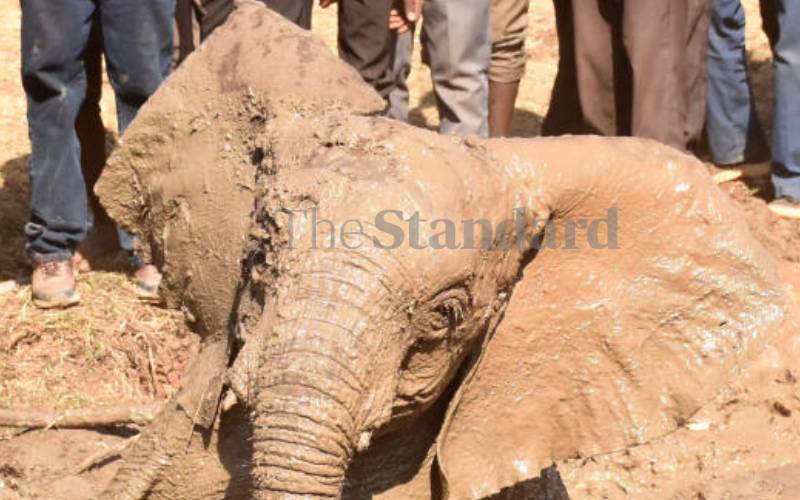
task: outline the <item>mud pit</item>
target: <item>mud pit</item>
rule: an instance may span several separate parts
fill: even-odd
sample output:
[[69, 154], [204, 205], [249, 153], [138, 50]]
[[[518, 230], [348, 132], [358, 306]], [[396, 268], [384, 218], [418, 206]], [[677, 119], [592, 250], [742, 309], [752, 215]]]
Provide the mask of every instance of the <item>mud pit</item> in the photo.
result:
[[[798, 430], [795, 423], [796, 322], [784, 314], [796, 308], [791, 264], [783, 265], [757, 242], [733, 202], [713, 185], [698, 162], [650, 142], [590, 138], [504, 142], [458, 141], [369, 116], [380, 111], [381, 101], [313, 37], [297, 31], [255, 5], [248, 5], [175, 75], [142, 112], [112, 160], [99, 190], [111, 213], [141, 234], [165, 270], [169, 302], [185, 309], [206, 344], [183, 389], [119, 464], [67, 480], [95, 493], [115, 467], [116, 483], [101, 498], [203, 498], [278, 498], [287, 491], [322, 497], [336, 495], [343, 484], [345, 498], [431, 498], [444, 488], [452, 498], [486, 497], [503, 489], [507, 498], [531, 498], [539, 471], [556, 461], [572, 498], [714, 494], [748, 485], [756, 496], [791, 492]], [[482, 218], [498, 223], [522, 206], [539, 219], [597, 218], [611, 205], [620, 207], [620, 250], [522, 252], [517, 249], [312, 251], [312, 237], [324, 238], [304, 220], [287, 230], [286, 211], [318, 207], [325, 219], [372, 222], [371, 215], [388, 208], [453, 219]], [[214, 420], [223, 383], [234, 388], [240, 403]], [[333, 394], [335, 379], [348, 386]]]

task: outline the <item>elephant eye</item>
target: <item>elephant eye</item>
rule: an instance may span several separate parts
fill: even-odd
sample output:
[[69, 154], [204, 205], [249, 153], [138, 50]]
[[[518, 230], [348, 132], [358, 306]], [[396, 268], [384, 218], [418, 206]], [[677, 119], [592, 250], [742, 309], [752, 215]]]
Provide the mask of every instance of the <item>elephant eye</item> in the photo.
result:
[[465, 312], [468, 302], [468, 297], [465, 291], [458, 289], [452, 289], [441, 294], [437, 299], [430, 318], [430, 329], [435, 332], [440, 331], [451, 331], [460, 325], [465, 320]]
[[463, 311], [461, 303], [455, 299], [448, 299], [437, 307], [436, 311], [445, 324], [442, 326], [446, 327], [453, 328], [459, 325], [463, 320]]

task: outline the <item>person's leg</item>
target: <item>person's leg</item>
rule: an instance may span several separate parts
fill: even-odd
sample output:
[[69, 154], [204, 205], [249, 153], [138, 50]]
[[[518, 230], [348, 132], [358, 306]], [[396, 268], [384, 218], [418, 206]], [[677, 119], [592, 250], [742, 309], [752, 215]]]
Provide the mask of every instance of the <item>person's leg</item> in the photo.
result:
[[773, 143], [772, 157], [773, 161], [773, 174], [772, 178], [777, 198], [786, 198], [800, 204], [800, 21], [800, 4], [795, 0], [777, 0], [777, 12], [778, 36], [775, 43], [774, 58], [774, 69], [775, 89]]
[[195, 6], [192, 0], [176, 0], [175, 24], [177, 33], [178, 53], [176, 60], [176, 65], [180, 65], [186, 58], [189, 54], [195, 50]]
[[625, 0], [623, 10], [623, 40], [632, 70], [633, 80], [632, 135], [649, 138], [682, 149], [686, 146], [683, 130], [684, 97], [679, 75], [682, 69], [680, 65], [684, 62], [673, 40], [679, 32], [673, 22], [674, 10], [683, 10], [683, 0]]
[[409, 116], [409, 104], [410, 94], [408, 84], [408, 79], [411, 70], [415, 31], [411, 28], [406, 32], [396, 35], [396, 42], [392, 59], [392, 71], [394, 79], [394, 84], [388, 96], [388, 108], [386, 114], [387, 117], [401, 121], [408, 122]]
[[175, 0], [141, 0], [134, 2], [123, 0], [100, 0], [100, 7], [103, 38], [109, 78], [116, 95], [119, 134], [122, 135], [135, 116], [139, 109], [166, 77], [171, 68], [173, 53], [173, 19], [175, 11]]
[[603, 0], [576, 0], [572, 5], [575, 40], [575, 61], [579, 102], [588, 132], [608, 136], [618, 135], [623, 132], [625, 117], [620, 116], [618, 98], [622, 97], [617, 90], [619, 82], [626, 77], [618, 71], [617, 62], [621, 57], [618, 36], [620, 14], [614, 1], [610, 3]]
[[[311, 23], [313, 4], [313, 0], [263, 0], [266, 5], [297, 25], [307, 30], [311, 30]], [[387, 19], [388, 21], [388, 12]]]
[[80, 162], [80, 149], [75, 128], [75, 122], [86, 92], [86, 76], [84, 70], [83, 57], [90, 31], [94, 3], [90, 0], [27, 0], [22, 3], [22, 81], [27, 96], [29, 132], [32, 150], [29, 162], [29, 170], [31, 181], [31, 221], [26, 225], [27, 251], [35, 261], [68, 259], [86, 234], [88, 217], [86, 189]]
[[393, 56], [396, 34], [388, 28], [389, 17], [393, 2], [389, 0], [340, 0], [338, 7], [338, 19], [339, 25], [338, 44], [340, 57], [356, 69], [364, 80], [374, 88], [387, 101], [394, 86], [393, 65]]
[[684, 125], [684, 134], [688, 150], [696, 150], [702, 142], [707, 113], [707, 102], [708, 80], [707, 66], [711, 5], [709, 0], [690, 0], [687, 4], [686, 17], [678, 22], [678, 26], [682, 28], [683, 35], [675, 38], [677, 42], [682, 44], [685, 39], [685, 60], [683, 76], [684, 86], [684, 100], [683, 105], [686, 110]]
[[423, 9], [423, 23], [424, 39], [428, 47], [433, 84], [440, 118], [440, 129], [442, 133], [488, 136], [488, 70], [491, 58], [491, 15], [490, 0], [426, 0]]
[[194, 3], [198, 21], [201, 41], [206, 39], [216, 28], [225, 22], [234, 8], [234, 0], [192, 0]]
[[72, 253], [85, 236], [89, 220], [86, 188], [81, 167], [80, 148], [74, 125], [86, 93], [86, 78], [83, 59], [91, 27], [91, 21], [95, 6], [91, 0], [27, 0], [22, 3], [22, 81], [27, 96], [29, 133], [32, 151], [29, 161], [29, 172], [31, 183], [31, 218], [25, 229], [27, 238], [26, 251], [34, 262], [32, 293], [34, 301], [39, 307], [65, 307], [78, 302], [72, 263]]
[[511, 82], [502, 82], [489, 80], [489, 137], [510, 137], [512, 120], [520, 84], [519, 80]]
[[708, 4], [694, 0], [626, 0], [623, 9], [623, 39], [631, 66], [633, 79], [633, 95], [631, 133], [636, 136], [650, 138], [683, 150], [687, 149], [698, 140], [702, 132], [702, 123], [706, 106], [706, 91], [705, 62], [708, 34]]
[[585, 131], [584, 121], [579, 99], [576, 69], [575, 40], [575, 32], [573, 23], [572, 0], [554, 0], [554, 6], [559, 47], [559, 55], [558, 70], [551, 95], [550, 105], [547, 113], [543, 121], [541, 131], [543, 136], [554, 136], [566, 134], [579, 134]]
[[731, 165], [758, 159], [751, 156], [764, 156], [766, 147], [754, 104], [752, 89], [747, 70], [745, 43], [745, 10], [740, 0], [713, 0], [708, 51], [708, 99], [706, 125], [709, 145], [713, 161], [720, 165]]
[[491, 8], [492, 32], [492, 49], [489, 73], [489, 136], [494, 137], [505, 137], [510, 135], [512, 118], [520, 83], [525, 71], [525, 56], [524, 45], [527, 34], [529, 0], [492, 0]]
[[[173, 36], [173, 19], [175, 12], [175, 0], [140, 0], [133, 2], [126, 0], [101, 0], [100, 5], [104, 45], [109, 77], [116, 96], [119, 134], [123, 135], [125, 130], [134, 118], [138, 110], [155, 91], [170, 71], [172, 64]], [[120, 246], [129, 253], [131, 264], [137, 271], [137, 278], [141, 296], [154, 299], [156, 295], [152, 288], [157, 288], [160, 276], [152, 266], [145, 266], [134, 251], [134, 237], [123, 230], [118, 229]]]

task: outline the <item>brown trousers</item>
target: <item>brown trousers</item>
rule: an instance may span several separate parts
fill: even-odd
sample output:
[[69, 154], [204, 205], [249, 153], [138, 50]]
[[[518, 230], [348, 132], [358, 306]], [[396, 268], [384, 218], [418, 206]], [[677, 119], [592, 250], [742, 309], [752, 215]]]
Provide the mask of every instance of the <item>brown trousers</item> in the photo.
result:
[[700, 139], [703, 129], [706, 105], [706, 54], [710, 13], [710, 0], [580, 0], [572, 2], [575, 39], [576, 70], [579, 99], [584, 120], [590, 132], [608, 136], [627, 135], [650, 138], [686, 151]]

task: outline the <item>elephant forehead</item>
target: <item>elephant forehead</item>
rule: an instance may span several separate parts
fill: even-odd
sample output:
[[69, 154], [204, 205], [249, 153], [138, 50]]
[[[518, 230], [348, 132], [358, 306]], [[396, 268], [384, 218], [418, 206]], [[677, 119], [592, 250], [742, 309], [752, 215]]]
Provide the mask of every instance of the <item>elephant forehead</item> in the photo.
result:
[[514, 186], [510, 177], [486, 160], [486, 153], [478, 146], [458, 137], [437, 135], [410, 125], [378, 117], [347, 116], [341, 117], [328, 127], [315, 132], [330, 147], [309, 161], [308, 168], [285, 173], [286, 182], [295, 190], [311, 189], [317, 193], [314, 197], [327, 205], [328, 209], [346, 212], [368, 207], [373, 210], [390, 209], [424, 213], [430, 218], [462, 216], [493, 218], [499, 204], [502, 210], [504, 200], [513, 196]]

